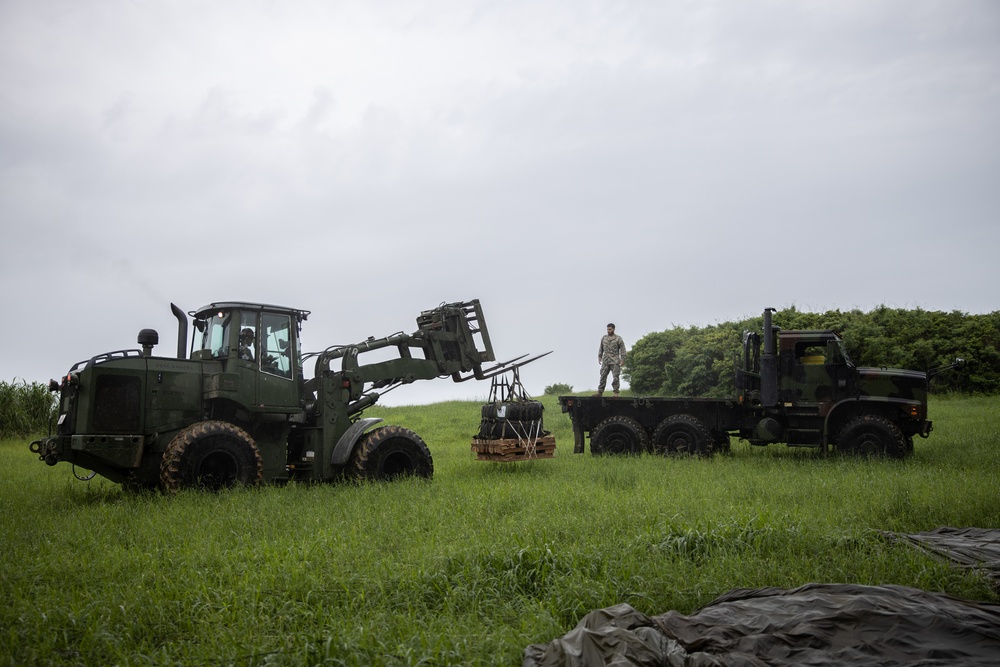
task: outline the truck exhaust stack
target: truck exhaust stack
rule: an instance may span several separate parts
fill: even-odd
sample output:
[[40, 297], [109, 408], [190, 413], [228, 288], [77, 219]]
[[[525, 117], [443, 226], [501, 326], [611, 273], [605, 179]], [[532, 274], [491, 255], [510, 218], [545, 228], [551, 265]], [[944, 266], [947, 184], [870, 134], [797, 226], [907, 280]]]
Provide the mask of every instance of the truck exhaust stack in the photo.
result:
[[772, 322], [772, 313], [776, 310], [773, 308], [766, 308], [763, 313], [763, 351], [761, 363], [760, 393], [761, 397], [761, 402], [764, 407], [774, 407], [778, 402], [777, 373], [777, 358], [774, 332]]

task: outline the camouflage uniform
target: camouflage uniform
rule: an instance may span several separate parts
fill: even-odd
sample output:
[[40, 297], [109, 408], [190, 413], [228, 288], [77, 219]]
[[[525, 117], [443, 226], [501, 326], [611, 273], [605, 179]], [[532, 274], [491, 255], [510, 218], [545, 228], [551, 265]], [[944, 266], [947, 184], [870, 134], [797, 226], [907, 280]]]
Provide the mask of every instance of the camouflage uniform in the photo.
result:
[[598, 388], [598, 395], [604, 392], [609, 372], [613, 374], [612, 388], [615, 394], [619, 393], [621, 367], [624, 363], [626, 354], [625, 342], [619, 335], [612, 333], [601, 338], [598, 355], [598, 359], [601, 364], [600, 377]]

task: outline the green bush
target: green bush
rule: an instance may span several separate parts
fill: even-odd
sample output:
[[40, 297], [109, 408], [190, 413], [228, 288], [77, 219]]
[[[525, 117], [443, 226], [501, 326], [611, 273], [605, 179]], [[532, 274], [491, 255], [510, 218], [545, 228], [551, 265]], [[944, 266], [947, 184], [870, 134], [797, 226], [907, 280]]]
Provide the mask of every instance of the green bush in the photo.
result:
[[562, 383], [555, 383], [545, 387], [544, 392], [545, 395], [562, 395], [571, 393], [574, 388], [570, 385]]
[[46, 386], [37, 382], [29, 384], [22, 380], [16, 380], [10, 383], [0, 380], [0, 438], [24, 437], [46, 432], [51, 419], [57, 414], [57, 402]]

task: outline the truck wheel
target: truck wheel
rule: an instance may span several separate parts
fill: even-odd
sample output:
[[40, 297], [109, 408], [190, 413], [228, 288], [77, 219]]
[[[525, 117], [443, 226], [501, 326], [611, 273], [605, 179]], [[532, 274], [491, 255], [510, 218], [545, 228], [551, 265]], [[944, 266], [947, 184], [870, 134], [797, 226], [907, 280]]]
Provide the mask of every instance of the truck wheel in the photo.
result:
[[399, 426], [392, 425], [378, 428], [367, 433], [357, 445], [352, 455], [350, 467], [355, 476], [361, 479], [374, 480], [390, 479], [403, 476], [414, 476], [429, 478], [433, 475], [433, 463], [429, 449], [422, 439], [414, 432]]
[[653, 434], [652, 443], [653, 451], [660, 454], [687, 454], [705, 456], [711, 456], [713, 452], [713, 443], [712, 436], [708, 428], [699, 419], [687, 414], [679, 414], [667, 417], [658, 425]]
[[244, 430], [230, 423], [219, 421], [206, 421], [189, 426], [176, 435], [167, 446], [160, 466], [160, 486], [165, 492], [174, 493], [181, 487], [202, 488], [216, 490], [237, 485], [258, 485], [263, 478], [263, 466], [260, 453], [253, 438]]
[[644, 428], [632, 418], [616, 416], [605, 419], [596, 426], [591, 433], [591, 453], [595, 455], [612, 454], [622, 455], [639, 454], [648, 449], [648, 436]]
[[902, 458], [906, 452], [906, 443], [904, 435], [894, 423], [883, 417], [876, 415], [864, 415], [851, 421], [842, 429], [837, 439], [837, 448], [840, 452], [857, 456], [886, 456], [896, 458]]

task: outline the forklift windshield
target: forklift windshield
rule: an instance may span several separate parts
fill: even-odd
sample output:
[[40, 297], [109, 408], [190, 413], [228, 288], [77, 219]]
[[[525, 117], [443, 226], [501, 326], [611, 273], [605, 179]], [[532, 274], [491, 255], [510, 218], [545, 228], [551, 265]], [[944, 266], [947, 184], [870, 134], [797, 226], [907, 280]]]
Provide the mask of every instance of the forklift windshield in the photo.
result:
[[228, 356], [228, 345], [231, 317], [229, 311], [218, 311], [206, 320], [195, 320], [196, 332], [193, 342], [193, 352], [200, 350], [206, 350], [210, 351], [212, 358], [224, 358]]

